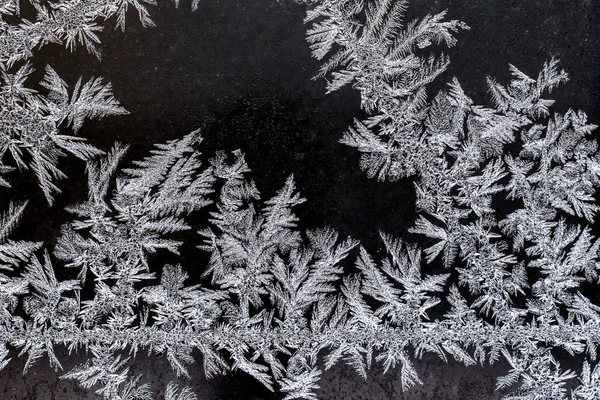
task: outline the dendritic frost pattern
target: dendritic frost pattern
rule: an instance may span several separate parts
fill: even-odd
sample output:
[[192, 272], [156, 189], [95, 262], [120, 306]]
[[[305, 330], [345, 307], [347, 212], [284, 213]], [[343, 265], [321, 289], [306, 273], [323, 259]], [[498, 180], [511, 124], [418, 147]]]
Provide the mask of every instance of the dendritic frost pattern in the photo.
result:
[[[475, 105], [455, 78], [434, 96], [427, 95], [426, 86], [440, 76], [450, 63], [447, 56], [426, 53], [435, 46], [453, 46], [458, 32], [470, 28], [460, 21], [445, 21], [445, 12], [404, 23], [408, 0], [309, 0], [307, 40], [315, 58], [325, 62], [316, 77], [327, 79], [328, 93], [350, 84], [359, 91], [368, 119], [355, 121], [340, 141], [362, 152], [361, 169], [377, 180], [414, 179], [418, 214], [411, 231], [424, 237], [423, 247], [380, 232], [385, 254], [374, 257], [356, 240], [343, 238], [330, 228], [299, 230], [294, 208], [304, 202], [291, 175], [273, 197], [263, 200], [241, 151], [218, 153], [206, 160], [200, 152], [202, 139], [200, 130], [156, 146], [149, 156], [122, 168], [128, 145], [116, 143], [107, 153], [64, 131], [76, 133], [87, 119], [127, 113], [100, 78], [77, 82], [72, 90], [49, 66], [38, 91], [25, 86], [34, 50], [51, 42], [73, 49], [80, 44], [99, 57], [97, 33], [113, 15], [123, 30], [128, 6], [135, 8], [144, 27], [152, 25], [146, 1], [95, 0], [52, 3], [32, 1], [35, 23], [21, 18], [20, 4], [9, 0], [0, 5], [0, 80], [1, 186], [9, 186], [12, 169], [32, 169], [49, 204], [60, 190], [58, 161], [66, 152], [87, 162], [88, 199], [67, 208], [74, 220], [64, 225], [54, 248], [11, 238], [28, 202], [10, 202], [0, 217], [0, 370], [8, 364], [11, 348], [27, 356], [25, 371], [46, 354], [52, 367], [63, 369], [54, 349], [59, 346], [88, 353], [88, 360], [63, 375], [109, 399], [151, 399], [155, 395], [141, 375], [132, 376], [131, 365], [140, 350], [166, 357], [178, 376], [187, 376], [194, 349], [201, 352], [205, 376], [211, 377], [240, 369], [287, 399], [316, 399], [321, 371], [343, 361], [366, 379], [373, 361], [381, 363], [385, 371], [397, 367], [403, 391], [422, 382], [414, 361], [429, 352], [468, 366], [506, 360], [511, 369], [497, 380], [497, 388], [509, 391], [506, 399], [597, 399], [600, 395], [600, 368], [596, 359], [600, 336], [600, 309], [585, 289], [598, 284], [600, 242], [591, 229], [598, 208], [594, 197], [600, 174], [600, 156], [592, 134], [595, 128], [583, 111], [554, 112], [547, 95], [568, 78], [552, 58], [534, 79], [510, 64], [512, 79], [506, 86], [488, 77], [493, 107]], [[176, 259], [182, 245], [178, 233], [197, 230], [197, 249], [209, 255], [208, 265], [164, 264], [158, 272], [152, 262], [153, 254], [169, 254]], [[583, 360], [580, 371], [564, 370], [555, 356], [558, 348]], [[195, 394], [170, 382], [163, 393], [167, 400], [194, 400]], [[430, 274], [429, 267], [439, 262], [448, 272]], [[63, 268], [69, 279], [57, 279], [57, 268]], [[192, 215], [206, 217], [192, 224]], [[200, 283], [188, 285], [190, 276]]]
[[[498, 380], [498, 388], [510, 387], [518, 382], [520, 386], [511, 399], [566, 398], [565, 382], [576, 376], [570, 371], [562, 371], [550, 350], [561, 348], [574, 355], [584, 353], [594, 363], [598, 338], [596, 332], [600, 308], [581, 293], [581, 282], [598, 283], [600, 241], [593, 236], [587, 223], [592, 223], [598, 207], [594, 197], [600, 172], [600, 159], [596, 141], [589, 138], [596, 126], [589, 123], [584, 112], [570, 110], [563, 114], [551, 111], [552, 101], [543, 97], [567, 79], [567, 74], [557, 69], [557, 59], [547, 62], [535, 80], [511, 65], [512, 81], [505, 87], [489, 77], [487, 83], [495, 107], [490, 108], [474, 105], [456, 79], [429, 101], [423, 89], [446, 65], [434, 70], [422, 58], [414, 68], [427, 74], [426, 80], [405, 70], [394, 79], [411, 90], [401, 92], [387, 82], [389, 67], [384, 58], [408, 37], [414, 41], [403, 49], [409, 52], [435, 41], [452, 45], [454, 41], [445, 37], [462, 24], [452, 21], [441, 25], [435, 16], [407, 24], [391, 46], [384, 41], [374, 43], [375, 51], [359, 53], [356, 46], [382, 21], [389, 21], [385, 26], [400, 26], [402, 2], [375, 1], [363, 8], [364, 2], [321, 2], [309, 20], [317, 20], [307, 34], [316, 58], [329, 57], [321, 71], [331, 73], [334, 80], [328, 88], [351, 84], [360, 90], [363, 107], [371, 116], [365, 121], [356, 121], [340, 141], [362, 152], [361, 167], [371, 177], [389, 181], [412, 176], [415, 182], [419, 215], [411, 231], [429, 237], [431, 245], [423, 251], [428, 263], [440, 258], [445, 266], [459, 271], [459, 283], [468, 289], [469, 303], [455, 287], [449, 300], [454, 308], [443, 323], [460, 335], [458, 315], [462, 318], [475, 312], [479, 322], [473, 320], [469, 332], [475, 352], [480, 361], [495, 361], [502, 355], [514, 369]], [[572, 392], [573, 398], [594, 398], [598, 392], [590, 389], [590, 365], [585, 361], [580, 387]], [[495, 199], [510, 203], [511, 212], [502, 216], [493, 206]], [[414, 28], [433, 20], [433, 34]], [[350, 23], [348, 16], [361, 13], [366, 21]], [[367, 87], [373, 91], [364, 90], [364, 75], [371, 79]], [[523, 307], [516, 305], [523, 296], [528, 298]], [[325, 37], [324, 31], [336, 33]]]
[[[95, 56], [102, 57], [97, 47], [101, 42], [96, 32], [101, 31], [106, 20], [116, 17], [118, 28], [125, 30], [125, 15], [130, 6], [136, 10], [143, 26], [154, 26], [146, 5], [157, 3], [153, 0], [84, 0], [52, 2], [32, 0], [24, 6], [32, 9], [27, 12], [36, 16], [34, 22], [22, 17], [22, 7], [17, 0], [6, 0], [0, 6], [0, 112], [0, 168], [10, 168], [12, 165], [4, 166], [4, 155], [8, 150], [15, 165], [21, 170], [30, 167], [35, 173], [49, 205], [60, 190], [54, 181], [66, 177], [58, 168], [58, 159], [66, 152], [84, 160], [104, 153], [81, 138], [64, 134], [65, 127], [76, 133], [87, 119], [128, 113], [113, 96], [110, 83], [104, 84], [101, 78], [93, 78], [83, 84], [80, 78], [70, 94], [66, 84], [50, 66], [46, 66], [46, 74], [40, 86], [48, 92], [46, 96], [25, 85], [28, 77], [33, 71], [29, 61], [37, 50], [50, 43], [62, 45], [72, 51], [79, 45]], [[198, 0], [192, 0], [192, 10], [198, 9]]]
[[67, 177], [58, 167], [59, 158], [68, 153], [85, 161], [104, 152], [87, 143], [84, 138], [64, 134], [65, 127], [69, 127], [76, 134], [86, 119], [104, 117], [110, 115], [121, 115], [127, 112], [112, 95], [111, 84], [104, 84], [101, 78], [94, 78], [85, 83], [80, 79], [70, 94], [67, 85], [51, 67], [47, 65], [44, 79], [40, 84], [48, 93], [44, 95], [24, 85], [32, 70], [30, 64], [26, 63], [14, 73], [10, 73], [6, 70], [0, 69], [1, 86], [0, 91], [0, 162], [4, 163], [5, 155], [9, 154], [13, 165], [21, 170], [31, 168], [35, 173], [40, 187], [50, 205], [56, 195], [60, 190], [54, 181]]

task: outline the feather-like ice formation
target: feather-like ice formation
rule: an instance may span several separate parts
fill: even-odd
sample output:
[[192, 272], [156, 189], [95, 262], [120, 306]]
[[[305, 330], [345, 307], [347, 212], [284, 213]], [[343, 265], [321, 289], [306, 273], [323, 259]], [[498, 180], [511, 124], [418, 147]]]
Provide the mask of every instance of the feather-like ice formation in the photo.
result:
[[[241, 150], [203, 160], [200, 131], [157, 145], [148, 157], [121, 167], [128, 145], [116, 143], [106, 154], [78, 137], [61, 133], [63, 128], [78, 132], [85, 120], [126, 113], [102, 79], [78, 80], [72, 90], [50, 66], [37, 91], [26, 85], [34, 50], [51, 42], [73, 49], [81, 45], [99, 57], [97, 33], [112, 16], [123, 30], [128, 6], [135, 8], [143, 26], [152, 26], [147, 6], [154, 1], [100, 0], [50, 3], [34, 1], [36, 21], [19, 20], [21, 3], [9, 0], [0, 4], [0, 167], [2, 190], [10, 185], [11, 170], [32, 168], [49, 203], [59, 191], [58, 159], [67, 152], [87, 162], [88, 199], [67, 208], [74, 218], [64, 226], [52, 252], [42, 250], [44, 244], [13, 239], [28, 202], [9, 202], [0, 216], [0, 370], [9, 363], [9, 348], [27, 356], [25, 371], [45, 355], [54, 369], [63, 368], [54, 350], [61, 345], [88, 352], [87, 361], [64, 374], [107, 399], [151, 399], [154, 391], [141, 375], [131, 376], [130, 366], [139, 350], [165, 356], [178, 376], [186, 375], [198, 349], [207, 378], [240, 369], [288, 399], [316, 399], [322, 370], [344, 361], [365, 380], [374, 361], [398, 370], [403, 391], [422, 382], [415, 360], [427, 352], [468, 365], [506, 360], [510, 370], [497, 380], [497, 388], [511, 391], [506, 399], [564, 399], [577, 376], [580, 384], [571, 391], [570, 398], [590, 400], [599, 398], [600, 368], [596, 359], [600, 338], [600, 307], [585, 286], [598, 285], [600, 242], [591, 229], [598, 208], [595, 199], [600, 173], [600, 154], [591, 135], [595, 128], [583, 111], [554, 112], [548, 94], [568, 78], [555, 59], [548, 61], [534, 79], [510, 64], [511, 80], [506, 86], [488, 76], [487, 83], [493, 107], [478, 106], [466, 95], [457, 79], [431, 97], [425, 88], [447, 68], [449, 57], [430, 53], [434, 45], [454, 46], [458, 31], [469, 29], [462, 21], [446, 21], [444, 12], [405, 23], [407, 0], [296, 0], [309, 5], [307, 38], [314, 57], [324, 62], [317, 76], [327, 79], [328, 93], [349, 84], [360, 92], [367, 119], [356, 119], [340, 141], [362, 152], [360, 167], [371, 177], [383, 180], [414, 179], [418, 213], [411, 232], [423, 236], [423, 247], [381, 232], [384, 254], [372, 255], [354, 239], [343, 238], [332, 229], [300, 230], [295, 207], [304, 202], [291, 175], [272, 199], [262, 199]], [[149, 254], [163, 251], [177, 256], [182, 244], [177, 233], [199, 231], [193, 244], [209, 255], [208, 265], [168, 264], [154, 268]], [[194, 400], [195, 393], [170, 381], [163, 395], [168, 400]], [[581, 371], [564, 370], [554, 355], [558, 349], [583, 360]], [[75, 268], [72, 279], [59, 279], [58, 268]], [[448, 271], [431, 274], [429, 265], [439, 263]], [[207, 217], [193, 223], [190, 214]]]

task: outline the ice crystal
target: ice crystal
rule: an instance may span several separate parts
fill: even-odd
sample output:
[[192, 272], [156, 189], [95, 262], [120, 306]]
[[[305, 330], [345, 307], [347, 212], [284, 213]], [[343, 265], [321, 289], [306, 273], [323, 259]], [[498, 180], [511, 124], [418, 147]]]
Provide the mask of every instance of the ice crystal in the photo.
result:
[[[300, 229], [294, 208], [304, 202], [291, 175], [273, 197], [263, 200], [241, 151], [219, 152], [206, 162], [200, 152], [202, 139], [199, 130], [159, 145], [146, 158], [121, 167], [128, 146], [117, 143], [106, 154], [61, 129], [79, 130], [86, 119], [125, 113], [102, 80], [79, 81], [72, 91], [53, 69], [47, 66], [41, 94], [25, 85], [34, 49], [54, 41], [72, 49], [78, 42], [96, 55], [102, 21], [115, 16], [122, 29], [129, 4], [136, 9], [144, 26], [152, 25], [145, 1], [100, 0], [47, 3], [33, 1], [37, 20], [11, 23], [21, 15], [18, 1], [0, 4], [0, 28], [2, 173], [32, 168], [49, 203], [59, 190], [54, 181], [64, 176], [56, 163], [64, 151], [87, 161], [88, 199], [67, 208], [74, 220], [64, 225], [52, 253], [41, 244], [12, 239], [28, 202], [8, 202], [0, 222], [0, 370], [9, 363], [9, 348], [26, 355], [25, 371], [46, 354], [52, 367], [62, 369], [55, 347], [87, 352], [88, 360], [63, 375], [109, 399], [152, 399], [151, 385], [129, 373], [139, 351], [165, 356], [178, 376], [186, 376], [198, 349], [207, 378], [240, 369], [287, 399], [316, 399], [321, 373], [342, 361], [366, 380], [373, 362], [381, 363], [384, 371], [397, 367], [403, 391], [423, 382], [414, 361], [429, 353], [467, 365], [507, 361], [510, 370], [497, 379], [497, 388], [507, 390], [507, 399], [597, 399], [600, 373], [596, 358], [600, 337], [600, 310], [588, 288], [598, 284], [600, 244], [591, 227], [599, 207], [594, 202], [600, 174], [600, 155], [591, 134], [596, 128], [582, 111], [555, 112], [547, 95], [568, 78], [552, 58], [534, 79], [511, 64], [512, 81], [505, 85], [488, 76], [492, 107], [475, 105], [455, 78], [433, 96], [425, 88], [447, 68], [448, 57], [427, 53], [436, 45], [454, 46], [456, 33], [469, 28], [460, 21], [445, 21], [445, 12], [404, 23], [407, 0], [309, 0], [307, 39], [315, 57], [325, 62], [317, 76], [328, 79], [328, 93], [349, 84], [358, 90], [368, 118], [356, 121], [340, 141], [362, 152], [361, 168], [378, 180], [414, 179], [418, 215], [410, 231], [424, 238], [420, 245], [380, 232], [384, 253], [373, 256], [355, 240], [342, 237], [331, 228]], [[191, 242], [210, 257], [207, 265], [173, 262], [155, 267], [151, 253], [178, 255], [182, 243], [178, 234], [187, 231], [197, 239]], [[168, 383], [164, 397], [171, 400], [195, 400], [192, 390]], [[558, 349], [583, 360], [580, 370], [565, 370], [556, 355]], [[446, 273], [430, 273], [430, 265], [439, 263]], [[0, 186], [9, 186], [10, 179], [2, 175]], [[577, 375], [580, 384], [567, 393]]]
[[21, 170], [31, 168], [35, 173], [41, 188], [48, 202], [52, 204], [55, 194], [61, 191], [54, 181], [67, 177], [58, 167], [59, 158], [68, 153], [83, 160], [87, 160], [101, 154], [102, 151], [87, 143], [84, 138], [65, 134], [63, 128], [68, 127], [75, 133], [79, 130], [86, 119], [125, 114], [127, 112], [112, 95], [110, 83], [106, 84], [99, 78], [94, 78], [83, 84], [80, 78], [70, 94], [67, 85], [51, 67], [47, 65], [44, 80], [39, 84], [47, 90], [47, 94], [41, 94], [25, 85], [27, 78], [32, 72], [31, 64], [27, 63], [11, 74], [6, 70], [0, 70], [0, 107], [0, 156], [4, 159], [6, 154], [10, 154], [12, 161]]
[[[372, 115], [364, 121], [357, 120], [340, 141], [361, 151], [361, 168], [370, 176], [381, 180], [414, 179], [419, 215], [411, 232], [427, 236], [429, 245], [423, 250], [428, 264], [440, 259], [444, 266], [457, 270], [459, 282], [468, 292], [469, 301], [452, 285], [449, 314], [439, 324], [453, 331], [460, 347], [435, 346], [428, 349], [442, 355], [440, 349], [455, 353], [459, 361], [469, 365], [471, 358], [465, 351], [472, 346], [479, 361], [496, 361], [501, 355], [514, 367], [507, 376], [498, 379], [498, 388], [519, 387], [510, 399], [566, 398], [566, 382], [576, 376], [573, 371], [563, 371], [550, 352], [560, 347], [572, 355], [585, 353], [594, 361], [599, 338], [593, 332], [600, 320], [599, 307], [582, 293], [582, 282], [598, 283], [600, 240], [592, 235], [589, 225], [598, 209], [594, 198], [600, 172], [600, 158], [595, 141], [588, 138], [596, 126], [588, 122], [585, 112], [570, 110], [563, 114], [551, 110], [554, 101], [544, 97], [568, 78], [566, 73], [557, 69], [558, 59], [547, 62], [535, 79], [510, 64], [512, 80], [506, 87], [487, 77], [494, 108], [478, 106], [465, 94], [456, 78], [434, 97], [427, 96], [424, 86], [436, 77], [446, 64], [430, 64], [424, 57], [411, 64], [403, 60], [404, 73], [390, 77], [389, 54], [400, 47], [410, 55], [415, 48], [425, 48], [433, 41], [453, 44], [452, 32], [465, 27], [456, 21], [442, 22], [443, 13], [403, 26], [399, 25], [405, 3], [381, 1], [366, 2], [321, 2], [308, 18], [315, 21], [306, 36], [318, 60], [328, 56], [319, 76], [333, 76], [329, 91], [347, 83], [360, 90], [363, 108]], [[589, 393], [590, 367], [585, 361], [581, 386], [573, 393]], [[373, 52], [360, 52], [361, 44], [380, 29], [385, 33], [372, 43]], [[379, 26], [399, 29], [391, 42], [385, 39], [387, 31]], [[495, 207], [502, 200], [509, 212], [500, 213]], [[420, 38], [420, 27], [429, 25], [431, 32]], [[390, 290], [371, 291], [381, 297]], [[425, 75], [411, 75], [410, 68]], [[402, 46], [407, 37], [415, 42]]]

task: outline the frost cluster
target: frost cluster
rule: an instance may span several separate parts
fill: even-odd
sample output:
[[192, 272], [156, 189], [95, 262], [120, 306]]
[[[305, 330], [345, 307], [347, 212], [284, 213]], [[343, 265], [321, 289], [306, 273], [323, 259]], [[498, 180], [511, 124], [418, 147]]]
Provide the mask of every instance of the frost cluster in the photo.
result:
[[[0, 217], [0, 370], [8, 364], [11, 349], [27, 357], [25, 370], [44, 355], [55, 369], [63, 368], [54, 351], [57, 346], [88, 353], [88, 361], [64, 374], [108, 399], [151, 399], [154, 395], [141, 375], [131, 376], [128, 362], [141, 351], [166, 357], [177, 374], [184, 377], [198, 350], [207, 378], [240, 369], [287, 399], [316, 399], [321, 371], [343, 361], [365, 379], [373, 361], [398, 369], [404, 391], [422, 382], [413, 362], [427, 352], [468, 365], [507, 361], [511, 368], [497, 380], [497, 388], [509, 390], [506, 399], [600, 399], [600, 367], [596, 359], [600, 336], [600, 308], [591, 296], [598, 283], [600, 241], [591, 230], [598, 207], [594, 199], [600, 176], [600, 155], [591, 134], [595, 128], [582, 111], [554, 112], [547, 95], [568, 78], [552, 58], [534, 79], [511, 65], [512, 80], [504, 85], [488, 78], [493, 107], [475, 105], [454, 78], [436, 95], [428, 95], [425, 87], [447, 69], [449, 59], [431, 49], [456, 44], [456, 33], [469, 28], [461, 21], [446, 21], [445, 12], [404, 23], [407, 0], [322, 0], [309, 2], [307, 39], [315, 57], [324, 63], [316, 77], [327, 79], [328, 93], [349, 84], [359, 91], [368, 119], [356, 120], [340, 140], [362, 153], [361, 166], [369, 177], [385, 180], [413, 179], [419, 214], [410, 231], [423, 236], [424, 247], [381, 232], [385, 255], [374, 257], [354, 239], [343, 238], [330, 228], [299, 230], [294, 208], [303, 202], [291, 175], [274, 197], [263, 200], [241, 151], [202, 156], [200, 130], [156, 146], [149, 156], [122, 167], [128, 146], [118, 143], [105, 152], [74, 136], [87, 119], [127, 113], [100, 78], [77, 82], [72, 91], [49, 65], [39, 92], [26, 86], [33, 51], [53, 41], [71, 49], [79, 43], [98, 56], [96, 31], [113, 15], [122, 29], [128, 5], [135, 7], [144, 26], [152, 25], [145, 2], [108, 0], [44, 2], [33, 0], [35, 23], [20, 17], [19, 1], [0, 3], [0, 173], [0, 185], [9, 186], [14, 169], [32, 169], [49, 204], [59, 191], [59, 159], [67, 153], [87, 162], [88, 199], [66, 209], [72, 215], [53, 248], [12, 238], [28, 202], [10, 202]], [[151, 258], [154, 253], [178, 255], [183, 244], [178, 234], [197, 228], [196, 247], [209, 255], [208, 265], [174, 264], [154, 270]], [[191, 390], [170, 382], [164, 397], [173, 400], [197, 399]], [[556, 357], [558, 349], [584, 361], [577, 371], [563, 369]], [[437, 263], [448, 271], [439, 275], [427, 271]]]

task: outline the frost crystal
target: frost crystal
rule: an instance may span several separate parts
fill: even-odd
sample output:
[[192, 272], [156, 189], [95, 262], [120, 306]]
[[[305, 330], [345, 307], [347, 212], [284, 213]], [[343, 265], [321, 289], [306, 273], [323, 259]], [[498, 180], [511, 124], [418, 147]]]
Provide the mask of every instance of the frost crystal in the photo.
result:
[[[96, 55], [101, 22], [114, 16], [122, 29], [128, 4], [136, 8], [143, 26], [152, 25], [146, 5], [154, 2], [108, 0], [49, 3], [33, 1], [37, 20], [18, 22], [21, 4], [9, 0], [0, 5], [0, 116], [0, 174], [31, 167], [49, 204], [58, 192], [58, 158], [67, 152], [87, 162], [88, 199], [67, 208], [74, 220], [64, 225], [53, 251], [42, 250], [43, 244], [12, 239], [28, 202], [8, 201], [0, 221], [0, 370], [7, 366], [11, 348], [27, 356], [25, 371], [46, 354], [53, 369], [63, 369], [54, 348], [66, 345], [70, 352], [84, 350], [89, 359], [64, 375], [108, 399], [153, 399], [152, 387], [129, 372], [139, 350], [165, 356], [178, 376], [187, 376], [193, 350], [199, 350], [207, 378], [240, 369], [287, 399], [316, 399], [322, 370], [343, 361], [366, 380], [373, 361], [381, 363], [385, 371], [397, 367], [403, 391], [422, 383], [414, 361], [430, 351], [445, 361], [450, 357], [465, 365], [493, 363], [503, 358], [510, 368], [497, 382], [497, 389], [508, 390], [507, 399], [598, 399], [600, 382], [596, 348], [600, 343], [600, 310], [589, 288], [598, 284], [600, 242], [591, 229], [598, 207], [594, 201], [600, 173], [600, 154], [591, 135], [595, 128], [582, 111], [554, 112], [547, 95], [568, 77], [552, 58], [534, 79], [510, 64], [512, 79], [506, 86], [488, 77], [493, 108], [473, 104], [456, 78], [432, 97], [425, 88], [447, 68], [448, 57], [426, 54], [433, 45], [453, 46], [456, 32], [469, 28], [460, 21], [446, 21], [444, 12], [404, 24], [407, 0], [309, 0], [307, 39], [315, 57], [325, 62], [317, 76], [328, 79], [328, 93], [349, 84], [361, 92], [361, 104], [370, 117], [356, 121], [340, 141], [362, 152], [361, 169], [377, 180], [414, 179], [419, 214], [410, 231], [424, 238], [422, 247], [381, 232], [385, 253], [374, 256], [355, 240], [340, 237], [333, 229], [299, 230], [295, 207], [304, 202], [291, 175], [272, 199], [262, 199], [242, 152], [219, 152], [205, 163], [200, 152], [202, 138], [199, 131], [157, 146], [148, 157], [121, 168], [128, 146], [117, 143], [106, 154], [79, 138], [61, 133], [66, 127], [77, 133], [86, 119], [126, 113], [100, 78], [77, 82], [72, 91], [53, 69], [47, 66], [41, 93], [24, 85], [32, 70], [28, 61], [34, 50], [53, 41], [73, 49], [78, 42]], [[159, 255], [179, 256], [183, 231], [199, 234], [192, 245], [209, 255], [208, 265], [191, 265], [183, 259], [154, 268]], [[191, 390], [169, 382], [163, 394], [167, 400], [196, 400]], [[581, 369], [565, 371], [556, 355], [558, 349], [581, 359]], [[430, 273], [433, 264], [445, 268], [447, 273]], [[0, 186], [10, 186], [3, 174]]]
[[[470, 347], [476, 360], [493, 362], [502, 356], [514, 367], [507, 376], [498, 379], [498, 388], [519, 387], [511, 399], [566, 398], [566, 382], [576, 376], [573, 371], [563, 371], [550, 351], [561, 348], [573, 355], [587, 352], [589, 359], [595, 361], [600, 308], [582, 293], [582, 282], [598, 283], [600, 239], [594, 237], [586, 223], [592, 223], [598, 209], [594, 197], [600, 172], [600, 158], [596, 142], [588, 138], [596, 126], [589, 123], [584, 112], [570, 110], [564, 114], [550, 111], [553, 102], [544, 96], [568, 78], [566, 72], [557, 70], [557, 59], [547, 62], [535, 80], [510, 64], [513, 79], [506, 87], [487, 78], [494, 108], [474, 105], [455, 78], [433, 98], [426, 95], [424, 86], [438, 76], [445, 64], [432, 64], [423, 57], [413, 64], [403, 61], [404, 72], [389, 79], [389, 55], [399, 48], [409, 54], [434, 42], [455, 43], [450, 33], [466, 26], [454, 21], [442, 22], [443, 13], [399, 26], [405, 2], [323, 2], [317, 6], [308, 20], [316, 20], [307, 35], [317, 59], [328, 57], [320, 76], [330, 73], [334, 78], [328, 90], [347, 83], [360, 90], [363, 107], [371, 116], [364, 121], [357, 120], [340, 141], [361, 151], [361, 169], [380, 180], [414, 179], [419, 215], [411, 232], [426, 236], [429, 246], [423, 250], [428, 264], [440, 259], [445, 267], [455, 269], [464, 292], [451, 285], [450, 312], [436, 326], [452, 330], [459, 345], [446, 346], [429, 337], [430, 349], [443, 357], [442, 348], [467, 365], [471, 362]], [[372, 46], [375, 51], [360, 53], [360, 44], [372, 36], [379, 26], [401, 29], [390, 43], [383, 34]], [[591, 368], [586, 360], [580, 386], [572, 394], [590, 393]], [[498, 201], [504, 201], [508, 213], [497, 212]], [[371, 290], [379, 299], [391, 290]], [[410, 67], [427, 77], [410, 74]], [[417, 28], [431, 24], [429, 33]], [[404, 46], [407, 37], [414, 41]]]
[[94, 78], [83, 84], [80, 78], [70, 95], [67, 85], [51, 67], [47, 66], [45, 77], [40, 85], [48, 91], [47, 96], [25, 86], [26, 79], [32, 71], [30, 64], [26, 63], [14, 73], [10, 73], [6, 70], [0, 69], [1, 88], [0, 99], [0, 155], [2, 159], [9, 153], [13, 162], [21, 170], [30, 168], [35, 172], [40, 186], [48, 202], [52, 204], [55, 194], [61, 192], [53, 181], [67, 177], [58, 167], [58, 160], [67, 152], [84, 161], [104, 153], [88, 143], [82, 138], [61, 133], [67, 125], [76, 133], [87, 119], [128, 113], [112, 95], [110, 84], [104, 84], [100, 78]]

